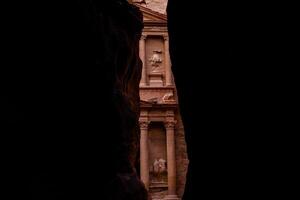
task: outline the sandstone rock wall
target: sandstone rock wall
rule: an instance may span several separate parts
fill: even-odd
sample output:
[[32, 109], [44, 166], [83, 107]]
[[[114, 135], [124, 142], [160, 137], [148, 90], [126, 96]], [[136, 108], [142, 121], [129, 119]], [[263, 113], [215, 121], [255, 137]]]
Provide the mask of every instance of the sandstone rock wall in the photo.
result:
[[176, 137], [175, 146], [176, 144], [176, 159], [177, 185], [177, 193], [180, 198], [182, 198], [184, 191], [185, 187], [187, 170], [189, 161], [188, 162], [187, 154], [185, 137], [184, 132], [184, 127], [179, 113], [176, 113], [176, 118], [177, 122], [175, 135]]
[[[125, 0], [93, 1], [79, 0], [70, 2], [40, 2], [34, 5], [26, 2], [23, 6], [16, 4], [6, 8], [13, 8], [7, 15], [7, 19], [11, 20], [3, 33], [7, 41], [3, 45], [6, 50], [4, 57], [8, 58], [8, 64], [0, 69], [1, 105], [1, 119], [4, 123], [1, 141], [6, 141], [2, 148], [6, 151], [2, 161], [5, 173], [2, 179], [11, 190], [7, 190], [11, 199], [70, 199], [77, 200], [88, 199], [121, 200], [133, 199], [146, 200], [146, 192], [135, 171], [134, 166], [138, 150], [139, 136], [138, 126], [139, 108], [139, 95], [138, 91], [141, 71], [141, 62], [138, 56], [138, 43], [142, 28], [142, 17], [140, 11], [136, 8], [127, 4]], [[35, 9], [37, 5], [41, 9]]]

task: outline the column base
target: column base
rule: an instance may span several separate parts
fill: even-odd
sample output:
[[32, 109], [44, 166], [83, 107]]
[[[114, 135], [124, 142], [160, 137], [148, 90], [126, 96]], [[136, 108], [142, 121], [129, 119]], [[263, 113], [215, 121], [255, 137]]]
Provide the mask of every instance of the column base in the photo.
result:
[[177, 195], [168, 195], [164, 197], [164, 200], [180, 200]]

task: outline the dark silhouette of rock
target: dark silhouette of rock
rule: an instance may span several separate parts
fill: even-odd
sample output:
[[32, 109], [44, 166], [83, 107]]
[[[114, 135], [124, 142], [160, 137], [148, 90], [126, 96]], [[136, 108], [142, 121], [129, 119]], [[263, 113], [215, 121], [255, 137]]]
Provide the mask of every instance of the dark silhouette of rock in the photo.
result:
[[172, 69], [177, 89], [180, 109], [185, 131], [189, 162], [185, 191], [183, 200], [206, 199], [206, 195], [210, 195], [210, 198], [216, 197], [223, 192], [223, 188], [216, 185], [225, 185], [226, 174], [222, 174], [225, 167], [219, 166], [229, 162], [230, 156], [226, 159], [221, 155], [227, 150], [222, 142], [227, 141], [222, 133], [222, 128], [226, 129], [226, 114], [230, 108], [231, 102], [229, 103], [227, 99], [230, 95], [232, 88], [227, 80], [231, 78], [228, 74], [231, 62], [231, 50], [230, 35], [228, 34], [229, 26], [228, 15], [221, 15], [227, 12], [221, 10], [216, 6], [211, 5], [211, 8], [203, 2], [198, 6], [194, 7], [190, 4], [185, 4], [179, 1], [173, 0], [169, 0], [167, 9], [168, 19], [168, 27], [170, 39], [170, 52], [172, 64]]
[[[279, 156], [283, 155], [284, 143], [282, 139], [288, 126], [282, 116], [287, 116], [283, 111], [286, 104], [281, 101], [290, 95], [278, 88], [283, 88], [285, 76], [283, 66], [287, 66], [291, 53], [287, 51], [286, 40], [291, 37], [283, 34], [287, 30], [291, 30], [285, 25], [292, 17], [285, 18], [283, 4], [255, 3], [240, 3], [200, 1], [196, 4], [192, 2], [184, 2], [177, 0], [168, 0], [168, 25], [170, 40], [170, 51], [175, 82], [177, 87], [180, 109], [185, 130], [188, 154], [190, 162], [185, 193], [182, 200], [231, 198], [229, 199], [242, 199], [262, 197], [285, 197], [291, 192], [286, 192], [284, 183], [290, 182], [283, 179], [287, 170], [282, 170], [280, 162], [286, 164], [286, 159]], [[289, 31], [289, 35], [294, 31]]]
[[96, 1], [92, 0], [88, 1], [79, 0], [70, 2], [40, 2], [32, 5], [28, 2], [23, 4], [7, 5], [7, 26], [4, 32], [6, 50], [4, 54], [8, 62], [1, 67], [1, 123], [1, 139], [5, 144], [1, 146], [5, 149], [3, 165], [5, 176], [4, 181], [12, 199], [64, 199], [142, 200], [147, 198], [146, 190], [138, 177], [135, 167], [137, 159], [139, 139], [138, 119], [139, 115], [139, 85], [141, 70], [141, 62], [138, 56], [138, 43], [143, 25], [141, 12], [135, 7], [122, 0]]

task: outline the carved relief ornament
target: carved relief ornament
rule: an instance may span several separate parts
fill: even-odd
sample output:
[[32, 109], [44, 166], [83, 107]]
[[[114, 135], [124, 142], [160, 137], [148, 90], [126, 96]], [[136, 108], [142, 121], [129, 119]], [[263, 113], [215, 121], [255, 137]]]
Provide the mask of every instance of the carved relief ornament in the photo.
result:
[[140, 121], [139, 124], [141, 129], [148, 129], [149, 122], [147, 121]]
[[175, 101], [173, 92], [168, 92], [170, 93], [166, 93], [162, 98], [162, 101], [165, 102]]
[[168, 35], [163, 35], [163, 37], [165, 41], [169, 41], [169, 39]]
[[174, 121], [166, 121], [164, 122], [166, 130], [167, 129], [174, 129], [176, 123], [175, 119]]
[[147, 36], [147, 35], [142, 34], [140, 39], [142, 40], [146, 40]]

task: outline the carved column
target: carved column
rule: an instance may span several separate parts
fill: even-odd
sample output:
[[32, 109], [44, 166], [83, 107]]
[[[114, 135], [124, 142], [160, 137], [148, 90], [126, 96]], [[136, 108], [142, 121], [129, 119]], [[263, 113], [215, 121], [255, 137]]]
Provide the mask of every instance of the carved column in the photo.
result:
[[140, 121], [140, 128], [141, 132], [140, 141], [140, 169], [141, 179], [145, 185], [148, 190], [149, 188], [149, 162], [148, 143], [148, 126], [149, 122], [147, 121]]
[[165, 72], [166, 82], [166, 86], [171, 86], [172, 84], [172, 76], [171, 65], [169, 51], [169, 40], [168, 36], [164, 36], [164, 41], [165, 57]]
[[140, 59], [141, 59], [143, 64], [142, 65], [142, 74], [140, 84], [140, 86], [146, 86], [147, 84], [147, 79], [146, 62], [146, 52], [145, 47], [146, 39], [146, 35], [142, 35], [140, 40], [139, 47], [139, 53]]
[[167, 159], [168, 179], [168, 195], [164, 198], [167, 200], [177, 200], [179, 199], [176, 194], [176, 166], [175, 147], [175, 134], [174, 136], [175, 121], [166, 121], [165, 124], [167, 140]]

